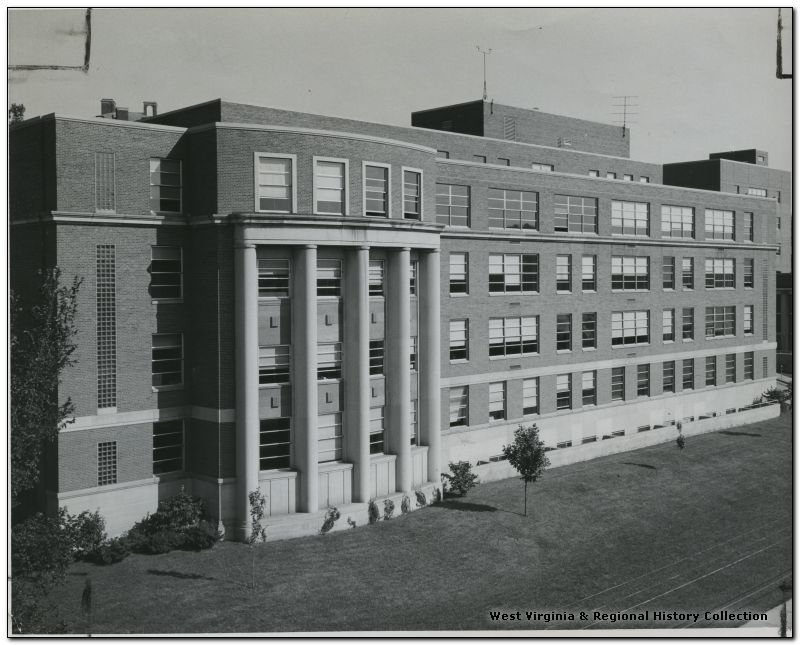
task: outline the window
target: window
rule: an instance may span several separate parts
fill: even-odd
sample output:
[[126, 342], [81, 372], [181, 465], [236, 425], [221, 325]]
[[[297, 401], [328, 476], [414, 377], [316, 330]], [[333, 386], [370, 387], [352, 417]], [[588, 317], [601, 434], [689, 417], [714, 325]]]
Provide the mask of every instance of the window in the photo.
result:
[[96, 245], [96, 357], [97, 379], [97, 409], [114, 409], [117, 403], [116, 376], [117, 339], [116, 330], [116, 280], [115, 245]]
[[667, 289], [671, 290], [675, 289], [675, 257], [664, 256], [662, 262], [662, 281], [663, 289], [667, 290]]
[[757, 157], [757, 161], [760, 165], [761, 164], [765, 163], [765, 157], [762, 155], [758, 155]]
[[682, 340], [694, 340], [694, 308], [683, 308], [682, 313]]
[[765, 379], [769, 374], [769, 365], [768, 358], [769, 357], [766, 356], [762, 357], [762, 375]]
[[608, 171], [606, 174], [606, 178], [609, 179], [616, 179], [617, 175], [616, 176], [616, 172]]
[[96, 211], [115, 212], [115, 153], [99, 152], [95, 152], [95, 207]]
[[612, 235], [626, 235], [649, 236], [649, 203], [617, 201], [612, 201]]
[[705, 209], [705, 237], [708, 239], [713, 239], [734, 240], [734, 215], [733, 211], [729, 211]]
[[260, 470], [270, 470], [290, 467], [290, 456], [291, 436], [290, 425], [291, 421], [289, 417], [279, 417], [260, 420], [260, 457], [259, 464]]
[[[332, 380], [341, 378], [341, 343], [328, 343], [324, 344], [318, 344], [318, 357], [317, 374], [318, 380]], [[370, 360], [371, 358], [371, 349], [370, 351]]]
[[621, 400], [625, 400], [625, 367], [616, 367], [612, 368], [611, 379], [611, 401]]
[[321, 214], [346, 215], [348, 211], [347, 202], [347, 188], [348, 165], [346, 161], [329, 160], [314, 158], [314, 202], [315, 213]]
[[337, 412], [332, 414], [319, 415], [317, 420], [318, 432], [318, 459], [319, 463], [341, 460], [342, 456], [342, 421], [341, 412]]
[[732, 383], [736, 382], [736, 354], [726, 354], [725, 359], [725, 383]]
[[341, 297], [342, 275], [341, 261], [337, 259], [318, 259], [317, 264], [317, 296], [322, 297]]
[[689, 290], [694, 289], [694, 258], [688, 258], [684, 257], [682, 260], [682, 284], [683, 288]]
[[571, 409], [572, 405], [571, 396], [572, 398], [571, 387], [572, 374], [564, 374], [556, 376], [556, 396], [557, 410]]
[[762, 188], [747, 188], [747, 194], [751, 196], [766, 197], [767, 195], [767, 190]]
[[673, 342], [675, 339], [675, 309], [668, 309], [662, 311], [662, 340], [665, 342]]
[[450, 427], [467, 426], [468, 396], [468, 386], [458, 387], [450, 388], [449, 393], [449, 423]]
[[378, 406], [380, 407], [370, 408], [370, 425], [369, 423], [370, 432], [369, 436], [370, 454], [380, 454], [384, 452], [384, 406]]
[[539, 291], [539, 257], [535, 254], [505, 254], [501, 255], [489, 254], [489, 293], [535, 293]]
[[364, 163], [364, 215], [370, 217], [388, 217], [390, 208], [389, 201], [390, 180], [389, 167], [384, 165], [373, 165]]
[[369, 371], [370, 375], [382, 375], [384, 372], [384, 340], [369, 340]]
[[593, 292], [597, 290], [596, 271], [597, 261], [595, 255], [584, 255], [582, 258], [582, 271], [581, 275], [582, 283], [582, 291], [587, 292]]
[[572, 318], [571, 314], [557, 314], [557, 331], [556, 338], [557, 342], [556, 347], [557, 351], [571, 351], [572, 347]]
[[629, 174], [624, 174], [623, 177], [623, 181], [633, 181], [633, 175]]
[[596, 349], [597, 345], [597, 314], [593, 312], [594, 313], [582, 313], [582, 349]]
[[369, 274], [368, 281], [369, 297], [384, 297], [384, 262], [381, 260], [369, 260]]
[[753, 229], [754, 227], [753, 212], [744, 212], [744, 220], [743, 224], [744, 228], [743, 235], [744, 241], [754, 241]]
[[694, 359], [684, 359], [682, 362], [682, 390], [694, 390]]
[[422, 173], [417, 171], [403, 169], [403, 218], [417, 220], [421, 219], [422, 207]]
[[675, 393], [675, 361], [665, 361], [663, 364], [663, 372], [662, 389], [664, 393]]
[[554, 231], [590, 233], [597, 233], [597, 198], [562, 195], [556, 194], [554, 198]]
[[596, 405], [596, 371], [588, 371], [582, 373], [582, 405], [587, 406]]
[[258, 269], [258, 281], [259, 297], [288, 297], [290, 285], [290, 264], [288, 259], [258, 259], [257, 263]]
[[744, 326], [743, 331], [745, 335], [754, 335], [754, 305], [744, 305], [743, 310]]
[[450, 253], [449, 258], [449, 290], [450, 294], [464, 294], [468, 293], [468, 265], [467, 261], [468, 255], [465, 253]]
[[650, 364], [641, 364], [637, 366], [637, 396], [642, 397], [646, 397], [650, 396]]
[[290, 382], [290, 349], [289, 345], [276, 345], [259, 347], [259, 384], [263, 385], [282, 384]]
[[468, 324], [467, 320], [451, 320], [449, 325], [450, 331], [449, 345], [450, 353], [450, 361], [464, 360], [468, 360]]
[[611, 261], [611, 281], [613, 290], [625, 290], [638, 291], [649, 290], [649, 258], [640, 256], [636, 257], [626, 256], [612, 256]]
[[514, 356], [528, 354], [534, 354], [538, 352], [538, 316], [527, 317], [493, 318], [489, 319], [489, 351], [490, 357], [501, 356]]
[[530, 415], [539, 413], [538, 399], [539, 381], [537, 377], [523, 380], [523, 415]]
[[735, 260], [731, 258], [706, 258], [705, 263], [705, 285], [707, 289], [730, 288], [735, 288]]
[[567, 293], [571, 292], [571, 280], [572, 276], [571, 255], [556, 255], [556, 291], [559, 293]]
[[744, 258], [743, 278], [744, 288], [754, 288], [754, 258]]
[[436, 205], [437, 223], [446, 225], [468, 227], [470, 224], [470, 186], [443, 184], [437, 184], [436, 201]]
[[479, 163], [486, 163], [487, 159], [485, 155], [473, 155], [473, 161]]
[[553, 164], [547, 164], [535, 162], [531, 164], [531, 168], [534, 170], [546, 172], [553, 172], [554, 168]]
[[442, 158], [448, 159], [450, 155], [448, 151], [444, 150], [437, 150], [437, 155]]
[[182, 247], [166, 246], [151, 246], [150, 287], [149, 291], [152, 298], [157, 299], [180, 299], [182, 295]]
[[639, 311], [612, 312], [612, 322], [611, 326], [612, 336], [612, 346], [621, 346], [645, 344], [649, 343], [649, 311]]
[[169, 472], [180, 471], [184, 470], [184, 423], [182, 419], [153, 423], [153, 474], [158, 475]]
[[705, 360], [705, 386], [716, 386], [717, 382], [716, 375], [716, 356], [707, 356]]
[[409, 267], [409, 296], [417, 296], [417, 287], [418, 265], [418, 261], [411, 261]]
[[296, 157], [280, 155], [269, 156], [256, 153], [256, 178], [256, 203], [255, 208], [257, 212], [277, 212], [288, 213], [296, 211], [296, 200], [293, 189], [296, 183], [295, 167]]
[[589, 170], [587, 174], [591, 177], [599, 177], [599, 171], [597, 170]]
[[497, 162], [499, 165], [510, 166], [510, 160], [511, 159], [507, 158], [497, 157]]
[[489, 384], [489, 414], [490, 420], [504, 420], [506, 417], [505, 409], [506, 389], [506, 382], [497, 382]]
[[648, 183], [650, 182], [650, 178], [646, 176], [640, 176], [640, 180], [639, 178], [640, 183]]
[[109, 442], [101, 442], [97, 444], [97, 485], [101, 486], [115, 484], [117, 483], [117, 441], [111, 441]]
[[417, 359], [418, 355], [417, 348], [417, 336], [410, 336], [410, 354], [409, 358], [410, 362], [410, 370], [413, 372], [417, 371], [418, 367]]
[[156, 159], [150, 158], [150, 209], [154, 212], [169, 212], [178, 213], [182, 212], [181, 195], [181, 161], [173, 159]]
[[488, 188], [489, 228], [523, 229], [534, 230], [538, 229], [538, 193], [534, 192]]
[[744, 380], [754, 380], [754, 352], [744, 352], [744, 365], [743, 376]]
[[695, 227], [694, 222], [694, 209], [690, 207], [684, 207], [663, 205], [661, 208], [661, 231], [662, 237], [694, 238]]
[[183, 385], [183, 343], [182, 334], [152, 334], [152, 387], [175, 386]]
[[409, 414], [410, 444], [414, 446], [418, 445], [418, 401], [415, 399], [411, 399]]
[[705, 335], [706, 339], [718, 337], [730, 337], [735, 335], [735, 306], [711, 306], [713, 307], [706, 307]]

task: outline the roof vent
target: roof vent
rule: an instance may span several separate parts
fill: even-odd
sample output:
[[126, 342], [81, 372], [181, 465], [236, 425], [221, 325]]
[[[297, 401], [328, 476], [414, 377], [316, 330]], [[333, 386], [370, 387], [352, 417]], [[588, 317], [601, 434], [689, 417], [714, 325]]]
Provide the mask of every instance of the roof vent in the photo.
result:
[[101, 116], [107, 117], [112, 116], [116, 108], [116, 103], [114, 99], [101, 99]]

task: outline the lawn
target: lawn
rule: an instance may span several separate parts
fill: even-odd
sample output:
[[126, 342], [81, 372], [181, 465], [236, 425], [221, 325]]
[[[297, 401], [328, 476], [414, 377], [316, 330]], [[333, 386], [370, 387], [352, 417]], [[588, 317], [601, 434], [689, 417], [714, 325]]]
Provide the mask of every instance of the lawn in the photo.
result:
[[[404, 630], [458, 630], [614, 627], [589, 621], [546, 622], [492, 622], [489, 611], [572, 611], [663, 610], [767, 609], [780, 603], [777, 583], [792, 576], [792, 452], [791, 415], [778, 419], [687, 439], [683, 452], [671, 443], [550, 470], [529, 491], [529, 516], [522, 516], [523, 485], [517, 478], [479, 485], [463, 498], [446, 499], [443, 503], [372, 525], [319, 536], [269, 543], [253, 549], [238, 543], [221, 543], [205, 553], [174, 552], [158, 556], [134, 555], [109, 568], [80, 562], [71, 567], [67, 582], [54, 595], [60, 612], [78, 633], [88, 629], [79, 609], [86, 576], [93, 584], [92, 633], [221, 633]], [[674, 627], [650, 620], [640, 626]]]

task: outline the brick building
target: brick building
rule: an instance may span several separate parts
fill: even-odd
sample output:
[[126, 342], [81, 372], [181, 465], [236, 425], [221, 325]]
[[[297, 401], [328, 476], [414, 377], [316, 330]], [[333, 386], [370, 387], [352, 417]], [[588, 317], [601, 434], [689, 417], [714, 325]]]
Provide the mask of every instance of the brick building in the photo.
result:
[[554, 463], [567, 463], [675, 436], [675, 424], [706, 429], [742, 422], [743, 407], [775, 381], [775, 303], [776, 199], [664, 184], [661, 165], [629, 160], [629, 130], [481, 101], [416, 113], [407, 128], [216, 101], [157, 115], [151, 103], [141, 121], [128, 121], [105, 103], [101, 120], [44, 115], [11, 128], [10, 195], [12, 286], [30, 294], [37, 267], [58, 265], [66, 276], [81, 275], [76, 363], [64, 376], [60, 396], [74, 400], [77, 419], [60, 434], [46, 474], [48, 504], [76, 510], [100, 508], [111, 532], [121, 532], [182, 486], [207, 500], [211, 514], [235, 537], [247, 530], [248, 492], [258, 487], [267, 495], [271, 537], [317, 531], [328, 505], [356, 518], [366, 517], [366, 501], [431, 493], [448, 461], [469, 460], [487, 478], [511, 474], [498, 456], [520, 423], [538, 423]]

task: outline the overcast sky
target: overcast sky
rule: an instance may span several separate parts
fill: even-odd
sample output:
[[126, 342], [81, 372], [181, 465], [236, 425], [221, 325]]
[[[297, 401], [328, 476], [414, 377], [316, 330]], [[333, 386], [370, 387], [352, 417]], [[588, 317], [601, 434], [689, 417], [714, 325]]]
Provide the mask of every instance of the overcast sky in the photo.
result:
[[[751, 147], [768, 150], [772, 167], [791, 169], [792, 82], [775, 78], [776, 9], [709, 9], [231, 9], [96, 9], [92, 15], [90, 71], [9, 71], [9, 102], [25, 103], [27, 117], [53, 112], [86, 117], [98, 115], [100, 98], [115, 98], [118, 105], [139, 111], [143, 100], [157, 100], [160, 112], [215, 98], [407, 126], [411, 111], [479, 99], [482, 94], [482, 60], [475, 45], [494, 50], [487, 59], [489, 96], [497, 102], [614, 124], [614, 96], [634, 95], [637, 113], [631, 126], [631, 157], [657, 163], [706, 158], [709, 152]], [[84, 56], [83, 11], [11, 11], [9, 19], [9, 64], [82, 65]], [[791, 32], [784, 34], [787, 50], [791, 45]]]

